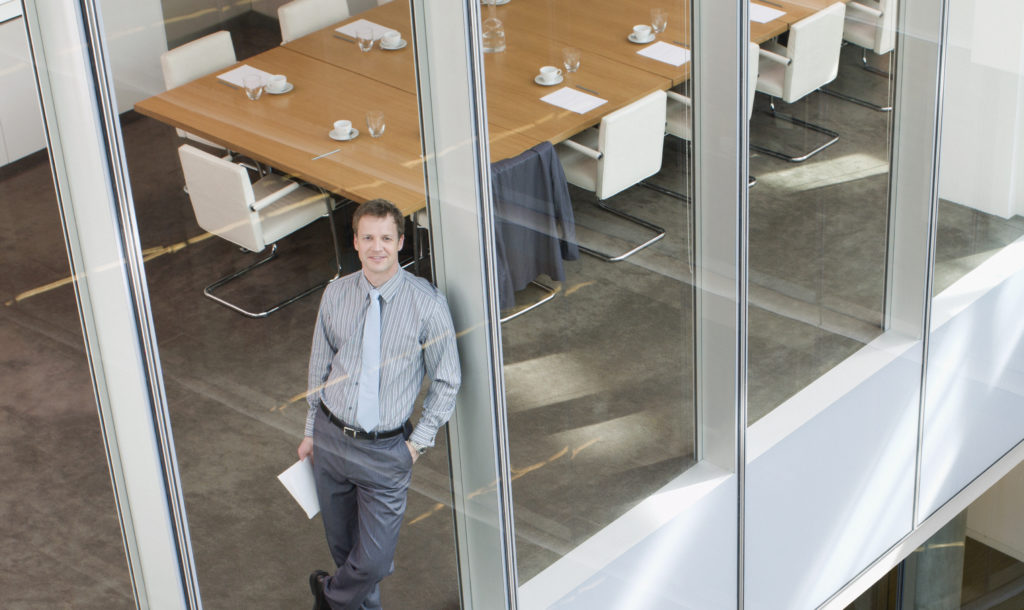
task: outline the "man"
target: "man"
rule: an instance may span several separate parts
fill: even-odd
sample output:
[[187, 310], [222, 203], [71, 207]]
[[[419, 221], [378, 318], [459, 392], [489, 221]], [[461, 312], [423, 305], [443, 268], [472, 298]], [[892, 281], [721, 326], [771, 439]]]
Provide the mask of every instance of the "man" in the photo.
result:
[[[333, 575], [319, 570], [310, 575], [310, 587], [316, 599], [314, 609], [380, 608], [379, 580], [390, 573], [414, 462], [433, 443], [437, 430], [450, 418], [461, 379], [453, 326], [445, 298], [428, 282], [401, 269], [396, 258], [405, 238], [399, 234], [405, 218], [392, 203], [378, 199], [362, 204], [353, 215], [354, 244], [363, 269], [331, 282], [324, 291], [314, 332], [309, 369], [308, 411], [304, 437], [298, 448], [299, 458], [311, 457], [327, 540], [337, 568]], [[431, 379], [419, 422], [413, 430], [409, 420], [425, 374]]]

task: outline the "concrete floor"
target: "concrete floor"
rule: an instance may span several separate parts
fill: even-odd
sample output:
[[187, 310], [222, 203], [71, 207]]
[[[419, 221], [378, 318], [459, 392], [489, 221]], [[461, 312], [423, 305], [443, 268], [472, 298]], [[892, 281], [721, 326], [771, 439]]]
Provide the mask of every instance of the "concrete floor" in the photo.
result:
[[[568, 264], [563, 296], [503, 328], [520, 576], [525, 581], [693, 463], [692, 309], [686, 208], [678, 200], [635, 187], [609, 201], [668, 228], [667, 238], [624, 263], [608, 264], [588, 256]], [[309, 605], [305, 579], [312, 569], [330, 566], [319, 519], [307, 520], [273, 477], [293, 461], [304, 415], [303, 393], [310, 335], [318, 299], [309, 297], [264, 320], [247, 320], [201, 297], [201, 287], [252, 259], [215, 237], [151, 258], [146, 269], [204, 606], [211, 608], [294, 608]], [[0, 401], [5, 469], [0, 506], [8, 517], [0, 591], [5, 607], [112, 608], [133, 606], [71, 286], [66, 285], [15, 301], [16, 295], [67, 276], [67, 262], [46, 157], [41, 153], [0, 170], [0, 230], [5, 272], [0, 277], [3, 396]], [[759, 155], [750, 162], [758, 183], [751, 192], [750, 420], [754, 421], [879, 333], [883, 297], [888, 116], [816, 93], [787, 110], [840, 131], [840, 142], [806, 164], [794, 165]], [[457, 608], [458, 596], [446, 456], [443, 439], [417, 465], [394, 575], [384, 582], [384, 603], [391, 608]], [[171, 246], [201, 234], [182, 186], [173, 129], [128, 113], [123, 128], [143, 249]], [[1024, 234], [1023, 219], [1000, 220], [945, 202], [940, 209], [937, 290], [977, 264], [990, 251]], [[250, 303], [329, 276], [332, 252], [326, 223], [316, 223], [282, 242], [282, 259], [254, 275], [231, 296]], [[581, 240], [615, 244], [626, 234], [592, 211], [586, 192], [572, 190]], [[679, 143], [669, 141], [660, 182], [681, 187], [687, 160]], [[245, 24], [239, 57], [277, 43], [259, 20]], [[857, 57], [845, 52], [841, 78], [884, 95], [884, 80], [850, 71]], [[752, 123], [752, 139], [781, 138], [770, 121], [758, 115]], [[48, 578], [46, 586], [24, 586], [70, 570], [75, 579]]]

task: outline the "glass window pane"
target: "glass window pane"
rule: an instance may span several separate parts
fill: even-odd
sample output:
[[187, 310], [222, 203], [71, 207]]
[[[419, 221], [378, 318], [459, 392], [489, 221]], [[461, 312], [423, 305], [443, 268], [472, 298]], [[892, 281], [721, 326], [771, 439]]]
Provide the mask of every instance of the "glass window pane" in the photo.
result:
[[[1020, 125], [1022, 70], [1020, 60], [1024, 37], [1019, 26], [1020, 7], [1013, 2], [975, 3], [956, 0], [950, 3], [949, 36], [943, 97], [942, 139], [935, 260], [922, 461], [921, 508], [918, 518], [923, 519], [1024, 438], [1024, 420], [1020, 416], [1020, 393], [1014, 380], [1024, 361], [1018, 347], [1024, 329], [1006, 303], [1019, 302], [1022, 274], [1019, 249], [1023, 229], [1019, 156], [1024, 140]], [[945, 450], [954, 436], [959, 449], [954, 456]]]
[[[525, 583], [694, 464], [692, 240], [690, 163], [691, 113], [688, 103], [689, 4], [684, 2], [552, 1], [541, 3], [514, 2], [483, 5], [485, 66], [492, 145], [496, 129], [513, 130], [532, 140], [537, 154], [558, 164], [553, 180], [561, 187], [542, 214], [554, 220], [543, 229], [524, 236], [525, 223], [512, 208], [537, 195], [512, 177], [517, 169], [505, 160], [494, 165], [499, 271], [510, 275], [499, 289], [505, 322], [502, 331], [520, 583]], [[658, 45], [677, 57], [678, 66], [637, 54]], [[553, 293], [555, 297], [535, 309], [523, 311]], [[596, 106], [566, 110], [574, 103]], [[493, 41], [504, 36], [504, 51]], [[670, 135], [665, 135], [666, 105]], [[550, 179], [537, 171], [536, 180]]]
[[[757, 183], [750, 189], [750, 368], [749, 421], [751, 425], [880, 334], [883, 328], [892, 111], [896, 1], [869, 2], [880, 14], [861, 13], [827, 2], [788, 2], [781, 33], [774, 36], [757, 35], [761, 28], [752, 26], [752, 39], [761, 45], [760, 71], [751, 122], [751, 172]], [[811, 44], [818, 44], [828, 52], [811, 51]], [[789, 58], [790, 65], [779, 64], [778, 58]]]
[[[125, 111], [121, 118], [141, 239], [201, 592], [208, 606], [295, 607], [310, 603], [309, 573], [319, 568], [333, 573], [342, 551], [333, 556], [325, 541], [323, 515], [309, 519], [275, 477], [294, 462], [310, 407], [306, 394], [311, 343], [324, 284], [334, 276], [359, 271], [361, 260], [353, 246], [352, 215], [357, 206], [378, 196], [394, 202], [408, 219], [395, 229], [405, 242], [396, 255], [409, 272], [431, 279], [430, 259], [414, 260], [430, 236], [411, 217], [425, 206], [424, 175], [409, 2], [321, 1], [285, 3], [146, 2], [130, 20], [112, 4], [105, 7], [114, 74]], [[430, 449], [415, 464], [394, 562], [395, 576], [382, 581], [384, 606], [448, 608], [459, 605], [446, 438], [443, 428]], [[398, 42], [371, 30], [372, 49], [360, 50], [363, 21], [400, 32]], [[328, 220], [324, 193], [334, 200], [333, 224]], [[239, 567], [244, 565], [248, 586], [238, 588]], [[146, 41], [134, 40], [141, 25], [146, 27]], [[391, 445], [408, 454], [401, 437]], [[142, 17], [145, 10], [159, 15], [153, 22]], [[369, 115], [382, 110], [383, 123]], [[390, 329], [386, 304], [383, 327]], [[418, 406], [411, 423], [421, 421]]]

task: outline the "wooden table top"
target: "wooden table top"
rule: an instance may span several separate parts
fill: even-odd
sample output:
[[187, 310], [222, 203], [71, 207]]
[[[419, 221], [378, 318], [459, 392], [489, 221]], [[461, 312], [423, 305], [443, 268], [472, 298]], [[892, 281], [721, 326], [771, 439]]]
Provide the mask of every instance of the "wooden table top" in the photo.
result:
[[[135, 108], [141, 113], [182, 128], [341, 195], [360, 202], [377, 197], [389, 198], [407, 214], [423, 207], [425, 197], [416, 98], [373, 79], [347, 71], [284, 48], [275, 48], [241, 62], [267, 72], [286, 74], [296, 88], [285, 95], [264, 95], [257, 101], [249, 101], [242, 90], [229, 86], [212, 74], [138, 103]], [[371, 108], [385, 111], [387, 128], [382, 138], [373, 139], [366, 134], [364, 115]], [[348, 118], [361, 133], [357, 139], [344, 142], [333, 141], [328, 135], [335, 120]], [[312, 158], [336, 149], [340, 151], [318, 160]]]
[[[484, 55], [487, 90], [488, 117], [490, 122], [534, 138], [557, 143], [600, 121], [601, 117], [651, 92], [669, 87], [669, 80], [653, 73], [642, 71], [600, 55], [584, 55], [578, 72], [564, 75], [564, 80], [559, 86], [542, 86], [535, 83], [534, 78], [542, 65], [561, 66], [561, 43], [543, 37], [520, 32], [507, 42], [506, 52]], [[563, 87], [579, 85], [608, 102], [583, 115], [543, 102], [540, 98]]]
[[[296, 89], [279, 96], [266, 94], [255, 102], [211, 74], [136, 104], [139, 112], [201, 136], [357, 202], [382, 197], [393, 201], [406, 215], [425, 207], [424, 181], [409, 8], [406, 2], [391, 2], [241, 62], [271, 73], [286, 74]], [[542, 141], [557, 143], [600, 121], [601, 117], [651, 92], [677, 85], [689, 78], [690, 63], [677, 67], [639, 55], [640, 46], [626, 39], [634, 24], [650, 22], [651, 8], [665, 8], [669, 11], [668, 28], [656, 39], [687, 46], [689, 0], [513, 0], [504, 6], [483, 5], [482, 18], [497, 17], [505, 23], [506, 51], [484, 56], [492, 162], [519, 154]], [[409, 44], [401, 50], [361, 52], [355, 42], [336, 37], [334, 28], [361, 18], [398, 30]], [[834, 0], [760, 0], [787, 13], [768, 24], [751, 23], [751, 40], [760, 43], [787, 30], [789, 25], [832, 4]], [[583, 115], [539, 101], [542, 96], [567, 86], [588, 88], [609, 102]], [[561, 66], [561, 51], [566, 45], [581, 48], [581, 68], [557, 86], [543, 87], [532, 81], [541, 65]], [[363, 133], [353, 141], [337, 142], [327, 137], [334, 120], [347, 118]], [[365, 133], [365, 112], [383, 109], [388, 127], [383, 137], [375, 140]], [[321, 159], [313, 158], [337, 150]]]
[[[287, 48], [328, 63], [375, 79], [407, 92], [416, 93], [415, 65], [411, 34], [411, 19], [408, 3], [393, 1], [283, 45]], [[379, 40], [369, 52], [362, 52], [355, 42], [338, 37], [335, 28], [360, 19], [364, 19], [399, 31], [408, 45], [398, 50], [385, 50], [380, 48]]]

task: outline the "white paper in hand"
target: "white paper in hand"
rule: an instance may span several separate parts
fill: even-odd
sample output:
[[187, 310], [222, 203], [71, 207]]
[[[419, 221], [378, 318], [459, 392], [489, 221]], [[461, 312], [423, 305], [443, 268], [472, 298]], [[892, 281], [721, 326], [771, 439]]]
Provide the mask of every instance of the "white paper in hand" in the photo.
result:
[[308, 518], [312, 519], [321, 510], [316, 492], [315, 481], [310, 460], [306, 458], [297, 462], [277, 476], [279, 480], [307, 514]]

